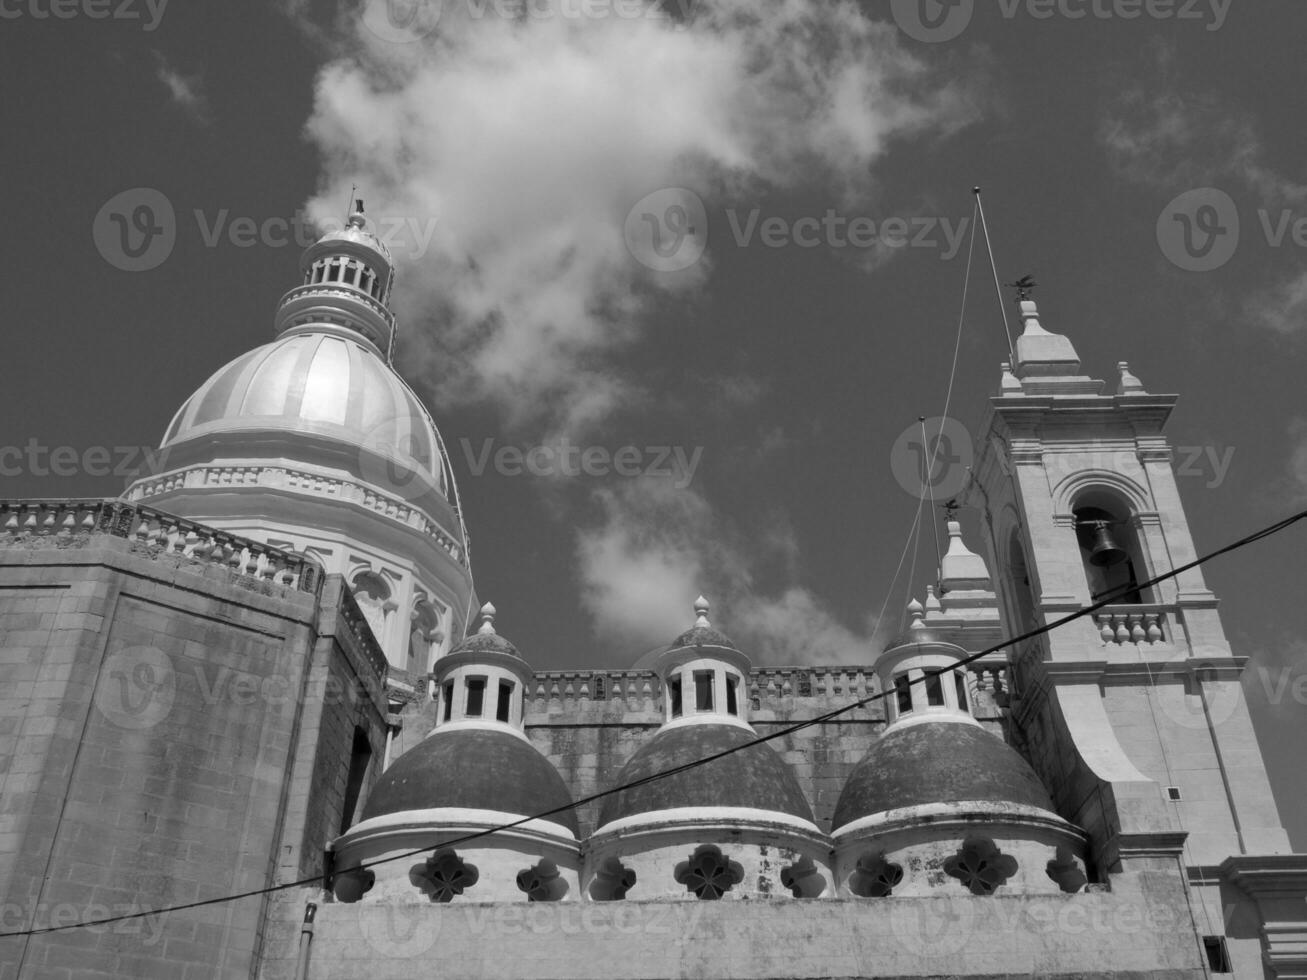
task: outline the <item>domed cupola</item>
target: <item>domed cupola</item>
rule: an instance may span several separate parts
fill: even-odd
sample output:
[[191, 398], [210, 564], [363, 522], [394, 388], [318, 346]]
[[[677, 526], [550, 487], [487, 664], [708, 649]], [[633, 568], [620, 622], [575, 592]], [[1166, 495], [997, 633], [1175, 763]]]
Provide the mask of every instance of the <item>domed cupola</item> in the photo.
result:
[[346, 337], [361, 335], [389, 361], [395, 323], [388, 306], [393, 279], [393, 261], [390, 251], [378, 237], [369, 230], [360, 200], [345, 228], [327, 233], [303, 253], [301, 260], [304, 283], [282, 297], [275, 320], [276, 334], [304, 330], [320, 333], [335, 327]]
[[864, 897], [941, 894], [964, 886], [977, 895], [999, 890], [1031, 894], [1078, 890], [1087, 881], [1082, 870], [1086, 835], [1053, 812], [1049, 795], [1028, 763], [1006, 741], [983, 726], [972, 714], [973, 694], [966, 669], [954, 668], [969, 652], [946, 639], [947, 632], [929, 628], [921, 602], [909, 604], [910, 626], [876, 661], [875, 670], [885, 697], [886, 729], [848, 778], [838, 801], [832, 823], [836, 877], [841, 893]]
[[[344, 901], [427, 900], [446, 902], [462, 894], [474, 901], [574, 901], [580, 896], [578, 825], [570, 792], [559, 773], [527, 738], [522, 728], [523, 694], [534, 676], [513, 645], [494, 631], [495, 607], [485, 604], [481, 628], [437, 663], [436, 680], [440, 697], [436, 726], [424, 740], [398, 758], [377, 782], [364, 804], [361, 821], [332, 844], [336, 896]], [[457, 839], [553, 810], [559, 811], [463, 844]], [[431, 848], [430, 854], [352, 872], [363, 865], [420, 848]]]
[[660, 678], [665, 721], [656, 734], [630, 758], [616, 779], [616, 786], [633, 784], [686, 763], [721, 756], [671, 776], [652, 780], [604, 798], [595, 834], [588, 840], [585, 881], [588, 897], [597, 900], [624, 898], [733, 898], [772, 895], [814, 897], [827, 891], [829, 879], [829, 841], [816, 825], [809, 804], [793, 772], [768, 744], [751, 744], [758, 737], [745, 718], [750, 661], [727, 636], [710, 626], [707, 601], [701, 597], [696, 604], [697, 621], [659, 656], [654, 666]]
[[426, 408], [389, 363], [395, 320], [387, 305], [395, 274], [389, 249], [367, 228], [361, 202], [344, 229], [327, 234], [303, 253], [303, 282], [285, 294], [275, 315], [275, 341], [237, 357], [202, 384], [175, 415], [163, 438], [160, 470], [131, 483], [125, 498], [317, 559], [327, 571], [345, 575], [389, 661], [416, 683], [466, 627], [472, 595], [468, 547], [447, 452]]

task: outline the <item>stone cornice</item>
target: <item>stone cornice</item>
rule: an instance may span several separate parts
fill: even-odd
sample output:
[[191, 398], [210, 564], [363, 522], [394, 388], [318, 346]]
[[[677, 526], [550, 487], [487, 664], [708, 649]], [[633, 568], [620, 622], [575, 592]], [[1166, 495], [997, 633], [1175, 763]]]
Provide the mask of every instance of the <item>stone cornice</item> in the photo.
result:
[[[1295, 854], [1271, 855], [1237, 855], [1226, 858], [1218, 867], [1221, 877], [1253, 897], [1284, 898], [1302, 900], [1307, 899], [1307, 854]], [[1304, 905], [1303, 914], [1307, 921], [1307, 905]]]

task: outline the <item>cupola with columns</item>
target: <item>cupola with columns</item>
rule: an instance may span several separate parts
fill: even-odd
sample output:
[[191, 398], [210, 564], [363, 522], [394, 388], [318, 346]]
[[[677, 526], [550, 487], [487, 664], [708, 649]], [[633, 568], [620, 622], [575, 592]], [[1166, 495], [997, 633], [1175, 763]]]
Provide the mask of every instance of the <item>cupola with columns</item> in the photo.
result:
[[[591, 899], [603, 901], [626, 897], [685, 899], [749, 898], [773, 894], [815, 897], [830, 892], [829, 841], [815, 824], [810, 805], [793, 772], [769, 744], [751, 744], [758, 737], [744, 715], [751, 662], [728, 636], [711, 626], [707, 599], [696, 600], [694, 625], [676, 638], [655, 662], [663, 693], [664, 721], [658, 732], [629, 759], [612, 785], [643, 784], [604, 797], [596, 831], [587, 843], [585, 890]], [[715, 756], [707, 763], [655, 781], [641, 782], [655, 773]], [[773, 859], [777, 851], [793, 856], [784, 862]]]
[[[436, 679], [440, 697], [436, 728], [384, 772], [365, 801], [361, 821], [332, 844], [336, 896], [343, 901], [411, 900], [420, 892], [432, 901], [447, 902], [464, 895], [475, 901], [577, 901], [580, 894], [580, 844], [572, 796], [560, 774], [524, 735], [521, 710], [523, 693], [533, 674], [515, 646], [494, 629], [495, 607], [488, 602], [481, 608], [482, 625], [437, 663]], [[365, 864], [426, 847], [431, 852], [411, 861], [394, 861], [367, 868]], [[472, 841], [459, 842], [468, 835], [513, 823], [518, 825]]]
[[730, 639], [713, 628], [708, 620], [709, 602], [701, 595], [694, 604], [695, 624], [679, 636], [658, 658], [655, 664], [664, 692], [664, 729], [695, 724], [729, 724], [747, 728], [747, 685], [751, 665], [749, 659], [736, 649]]
[[426, 407], [390, 364], [396, 320], [387, 305], [395, 278], [394, 260], [385, 244], [369, 230], [360, 202], [343, 229], [327, 233], [305, 251], [301, 262], [303, 281], [283, 295], [274, 319], [275, 340], [235, 358], [201, 385], [176, 414], [161, 443], [161, 470], [134, 480], [124, 498], [313, 558], [327, 571], [342, 574], [350, 584], [391, 666], [393, 683], [417, 693], [436, 660], [465, 630], [473, 598], [468, 543], [448, 454]]
[[[835, 874], [841, 893], [862, 897], [935, 894], [930, 875], [905, 874], [905, 869], [924, 868], [953, 877], [974, 894], [1008, 893], [1031, 894], [1078, 891], [1088, 880], [1084, 870], [1085, 835], [1054, 812], [1048, 794], [1027, 761], [974, 717], [968, 673], [961, 665], [969, 650], [949, 641], [949, 631], [930, 628], [923, 605], [915, 599], [908, 605], [909, 625], [874, 663], [888, 724], [843, 787], [832, 822]], [[982, 563], [970, 569], [977, 584], [989, 578]]]

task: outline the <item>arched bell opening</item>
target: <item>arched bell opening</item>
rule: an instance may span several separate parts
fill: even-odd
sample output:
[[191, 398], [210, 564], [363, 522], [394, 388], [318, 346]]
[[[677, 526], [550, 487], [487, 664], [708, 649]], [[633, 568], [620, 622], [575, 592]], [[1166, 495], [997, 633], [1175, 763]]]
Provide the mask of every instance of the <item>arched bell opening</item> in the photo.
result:
[[1099, 490], [1080, 495], [1073, 511], [1075, 532], [1092, 602], [1110, 599], [1113, 604], [1145, 604], [1153, 601], [1150, 591], [1139, 587], [1139, 582], [1146, 578], [1146, 567], [1137, 529], [1129, 509], [1111, 494]]

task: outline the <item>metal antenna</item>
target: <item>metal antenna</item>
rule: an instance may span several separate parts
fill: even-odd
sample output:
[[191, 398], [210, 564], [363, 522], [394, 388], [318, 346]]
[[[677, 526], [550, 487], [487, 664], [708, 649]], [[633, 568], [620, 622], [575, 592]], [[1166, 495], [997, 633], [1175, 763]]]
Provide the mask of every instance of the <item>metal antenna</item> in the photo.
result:
[[1006, 306], [1004, 302], [991, 243], [984, 212], [980, 186], [976, 186], [972, 188], [976, 199], [987, 250], [989, 254], [997, 296], [999, 300], [1011, 362], [1015, 365], [1015, 350], [1008, 321]]

